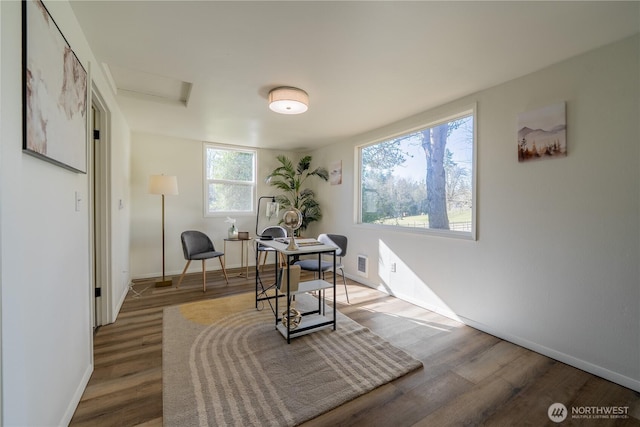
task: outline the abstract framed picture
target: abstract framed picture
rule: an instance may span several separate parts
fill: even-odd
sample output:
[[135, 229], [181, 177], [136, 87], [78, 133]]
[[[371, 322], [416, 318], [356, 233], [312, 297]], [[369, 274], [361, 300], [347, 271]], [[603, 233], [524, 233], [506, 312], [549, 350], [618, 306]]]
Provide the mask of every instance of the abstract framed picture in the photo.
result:
[[518, 119], [518, 158], [519, 162], [523, 162], [561, 157], [567, 157], [566, 118], [566, 110], [565, 101], [538, 109], [519, 114]]
[[329, 172], [329, 181], [331, 185], [340, 185], [342, 182], [342, 161], [338, 160], [330, 163]]
[[42, 2], [38, 0], [22, 1], [23, 91], [23, 151], [29, 154], [76, 172], [87, 173], [87, 73]]

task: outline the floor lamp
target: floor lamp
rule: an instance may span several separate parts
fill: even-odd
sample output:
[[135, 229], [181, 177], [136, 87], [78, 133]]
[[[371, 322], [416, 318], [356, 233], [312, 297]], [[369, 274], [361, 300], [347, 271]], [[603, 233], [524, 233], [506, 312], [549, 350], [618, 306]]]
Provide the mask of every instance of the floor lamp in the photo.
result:
[[162, 197], [162, 280], [156, 283], [156, 287], [172, 286], [172, 280], [165, 280], [165, 195], [177, 195], [178, 191], [177, 176], [152, 175], [149, 180], [149, 193], [163, 196]]

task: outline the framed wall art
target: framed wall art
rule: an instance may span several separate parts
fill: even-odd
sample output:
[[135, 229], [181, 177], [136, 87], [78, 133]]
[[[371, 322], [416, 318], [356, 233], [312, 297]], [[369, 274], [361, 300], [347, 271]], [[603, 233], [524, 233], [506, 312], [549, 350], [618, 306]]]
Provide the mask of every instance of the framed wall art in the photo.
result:
[[567, 156], [566, 119], [566, 112], [565, 101], [557, 104], [551, 105], [538, 109], [519, 114], [518, 119], [518, 158], [519, 162], [547, 159]]
[[87, 110], [88, 98], [87, 73], [46, 8], [40, 0], [28, 0], [22, 2], [23, 130], [23, 151], [29, 154], [76, 172], [87, 173]]
[[329, 170], [329, 181], [331, 185], [340, 185], [342, 182], [342, 160], [337, 160], [339, 161], [334, 161], [330, 163]]

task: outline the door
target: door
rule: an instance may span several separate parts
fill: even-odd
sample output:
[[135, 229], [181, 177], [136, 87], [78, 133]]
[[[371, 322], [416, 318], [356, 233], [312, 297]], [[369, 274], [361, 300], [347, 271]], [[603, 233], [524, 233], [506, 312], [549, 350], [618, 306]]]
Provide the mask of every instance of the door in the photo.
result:
[[109, 182], [110, 171], [108, 167], [109, 161], [108, 137], [107, 133], [108, 112], [95, 88], [93, 92], [91, 110], [91, 124], [92, 134], [91, 161], [92, 171], [90, 178], [91, 199], [92, 245], [93, 297], [94, 328], [111, 322], [109, 298], [111, 294], [110, 281], [111, 258], [110, 253], [110, 215]]

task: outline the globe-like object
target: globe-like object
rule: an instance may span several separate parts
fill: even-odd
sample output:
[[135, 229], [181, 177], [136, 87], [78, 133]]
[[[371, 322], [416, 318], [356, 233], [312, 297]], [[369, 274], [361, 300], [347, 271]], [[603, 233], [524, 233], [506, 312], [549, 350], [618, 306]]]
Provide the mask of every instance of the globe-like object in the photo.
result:
[[302, 224], [302, 216], [301, 212], [297, 209], [292, 207], [287, 210], [283, 215], [283, 222], [286, 227], [292, 230], [297, 230]]
[[282, 220], [284, 224], [289, 230], [289, 243], [286, 250], [294, 251], [299, 250], [298, 246], [295, 241], [294, 231], [298, 229], [302, 224], [302, 214], [298, 209], [291, 207], [283, 214], [283, 218]]

